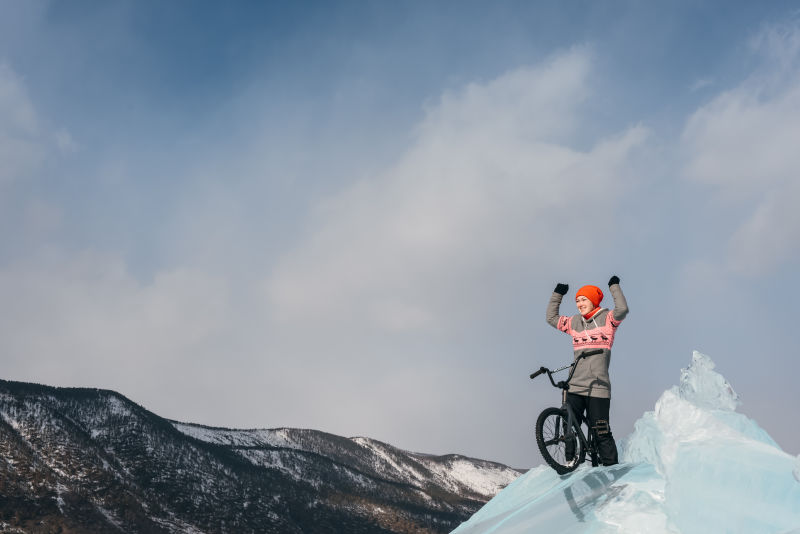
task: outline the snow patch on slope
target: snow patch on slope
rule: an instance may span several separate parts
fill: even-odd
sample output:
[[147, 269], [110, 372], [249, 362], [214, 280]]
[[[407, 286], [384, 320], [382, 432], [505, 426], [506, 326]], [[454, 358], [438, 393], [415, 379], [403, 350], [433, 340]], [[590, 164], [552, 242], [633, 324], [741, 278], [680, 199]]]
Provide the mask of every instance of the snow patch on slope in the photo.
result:
[[388, 449], [383, 443], [363, 437], [349, 438], [355, 443], [366, 449], [366, 452], [375, 456], [378, 461], [390, 467], [403, 479], [411, 481], [412, 480], [419, 482], [427, 479], [426, 475], [422, 473], [411, 465], [401, 463], [395, 460], [396, 452]]
[[428, 468], [445, 487], [465, 489], [482, 496], [491, 497], [495, 495], [501, 490], [520, 476], [519, 472], [505, 466], [465, 458], [458, 456], [452, 456], [445, 461], [420, 458], [421, 462]]
[[[298, 478], [304, 470], [296, 463], [284, 465], [281, 454], [274, 449], [293, 449], [324, 455], [351, 455], [382, 477], [407, 484], [427, 491], [429, 485], [434, 484], [453, 493], [490, 498], [519, 476], [520, 472], [499, 464], [452, 455], [446, 456], [432, 456], [400, 450], [379, 441], [364, 437], [341, 438], [313, 431], [294, 429], [265, 429], [243, 430], [212, 428], [187, 423], [171, 422], [177, 430], [202, 441], [231, 447], [254, 464], [277, 469]], [[343, 447], [347, 440], [355, 446], [345, 451]], [[358, 479], [366, 486], [370, 486], [370, 481]]]

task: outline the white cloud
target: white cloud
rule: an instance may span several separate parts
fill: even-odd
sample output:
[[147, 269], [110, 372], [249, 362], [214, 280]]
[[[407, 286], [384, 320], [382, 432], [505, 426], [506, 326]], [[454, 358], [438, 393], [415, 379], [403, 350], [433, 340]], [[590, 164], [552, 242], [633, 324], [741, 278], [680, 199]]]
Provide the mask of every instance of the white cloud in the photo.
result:
[[69, 153], [76, 152], [79, 148], [78, 144], [74, 140], [70, 133], [66, 130], [62, 128], [56, 132], [54, 137], [56, 145], [61, 152], [65, 153]]
[[691, 84], [689, 88], [690, 92], [695, 92], [713, 85], [714, 84], [714, 80], [710, 78], [700, 78]]
[[52, 134], [48, 133], [46, 123], [39, 114], [29, 95], [23, 79], [7, 64], [0, 62], [0, 163], [0, 184], [8, 183], [27, 177], [39, 167], [52, 147], [56, 146], [63, 152], [73, 151], [78, 147], [67, 130], [63, 128]]
[[38, 141], [39, 121], [37, 114], [21, 79], [5, 64], [0, 63], [0, 162], [0, 184], [7, 183], [27, 174], [39, 164], [43, 157], [43, 151]]
[[750, 41], [750, 46], [753, 51], [767, 60], [765, 73], [780, 76], [795, 69], [800, 58], [800, 34], [798, 26], [800, 18], [796, 12], [794, 17], [781, 24], [773, 24], [765, 25], [760, 31], [756, 33]]
[[38, 120], [36, 112], [22, 81], [7, 64], [0, 64], [0, 122], [6, 131], [26, 135], [34, 135], [38, 129]]
[[278, 321], [334, 325], [348, 324], [390, 330], [444, 328], [480, 307], [487, 273], [543, 269], [546, 265], [563, 264], [604, 246], [612, 220], [604, 216], [588, 224], [583, 206], [596, 207], [596, 213], [607, 213], [625, 188], [628, 155], [646, 139], [646, 129], [637, 127], [602, 140], [584, 152], [571, 147], [568, 142], [580, 121], [580, 107], [590, 93], [590, 55], [584, 50], [573, 50], [534, 68], [518, 69], [486, 83], [473, 83], [461, 90], [447, 93], [428, 110], [412, 146], [392, 168], [333, 197], [318, 207], [307, 238], [281, 260], [264, 284], [275, 317]]
[[800, 77], [796, 68], [800, 59], [800, 27], [765, 28], [753, 42], [763, 59], [763, 67], [737, 87], [721, 94], [691, 116], [683, 133], [682, 142], [687, 158], [685, 176], [692, 181], [712, 186], [716, 200], [709, 208], [709, 216], [731, 222], [732, 232], [727, 236], [728, 256], [726, 263], [733, 271], [753, 274], [765, 272], [797, 257], [799, 251], [800, 219], [796, 215], [796, 207], [800, 201], [800, 153], [797, 149], [797, 133], [800, 129]]
[[201, 273], [180, 269], [158, 274], [150, 284], [143, 284], [130, 275], [121, 259], [93, 253], [86, 253], [71, 257], [55, 254], [7, 267], [0, 272], [0, 330], [6, 370], [12, 370], [21, 378], [34, 377], [37, 381], [75, 385], [124, 385], [137, 390], [137, 383], [173, 362], [189, 367], [207, 352], [206, 345], [226, 328], [229, 311], [229, 297], [226, 283]]
[[800, 210], [797, 206], [800, 202], [800, 174], [793, 181], [768, 191], [757, 205], [755, 209], [733, 235], [730, 242], [730, 256], [738, 270], [745, 273], [757, 274], [792, 260], [796, 260], [800, 249]]

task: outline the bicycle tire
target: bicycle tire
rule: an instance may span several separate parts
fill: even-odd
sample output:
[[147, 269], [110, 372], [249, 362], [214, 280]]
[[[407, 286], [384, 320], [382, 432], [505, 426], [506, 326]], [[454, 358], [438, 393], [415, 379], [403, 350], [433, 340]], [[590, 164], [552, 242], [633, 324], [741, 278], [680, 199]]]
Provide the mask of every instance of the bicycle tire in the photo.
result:
[[[586, 451], [583, 443], [577, 436], [578, 429], [573, 426], [571, 437], [566, 437], [565, 427], [568, 419], [566, 411], [559, 408], [551, 407], [542, 411], [537, 420], [535, 432], [537, 445], [546, 463], [560, 475], [566, 474], [576, 469], [578, 465], [585, 460]], [[575, 453], [573, 459], [567, 460], [567, 443], [573, 444]]]

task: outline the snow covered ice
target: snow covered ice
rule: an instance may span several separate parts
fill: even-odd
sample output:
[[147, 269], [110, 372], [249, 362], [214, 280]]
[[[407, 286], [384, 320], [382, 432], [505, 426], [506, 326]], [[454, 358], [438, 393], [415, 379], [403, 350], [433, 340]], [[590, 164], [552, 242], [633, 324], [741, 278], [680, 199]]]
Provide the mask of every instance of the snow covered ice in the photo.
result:
[[680, 384], [664, 392], [657, 402], [654, 411], [647, 412], [636, 422], [634, 432], [620, 444], [621, 464], [614, 466], [593, 468], [585, 464], [569, 475], [561, 476], [545, 465], [533, 469], [516, 480], [456, 530], [454, 534], [555, 532], [564, 533], [682, 533], [759, 533], [800, 534], [800, 458], [784, 452], [756, 422], [735, 411], [740, 400], [731, 386], [714, 368], [714, 362], [707, 356], [694, 351], [691, 364], [681, 371]]

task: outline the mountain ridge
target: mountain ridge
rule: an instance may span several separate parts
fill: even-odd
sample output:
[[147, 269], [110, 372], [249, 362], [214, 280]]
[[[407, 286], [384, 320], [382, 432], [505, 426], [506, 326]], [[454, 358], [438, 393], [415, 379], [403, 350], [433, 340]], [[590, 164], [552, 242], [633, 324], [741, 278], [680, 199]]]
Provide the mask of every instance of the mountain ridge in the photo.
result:
[[113, 389], [62, 387], [0, 380], [0, 471], [0, 528], [10, 532], [156, 532], [450, 532], [522, 472], [497, 463], [454, 454], [436, 455], [409, 452], [364, 436], [349, 438], [311, 429], [231, 429], [164, 419]]

